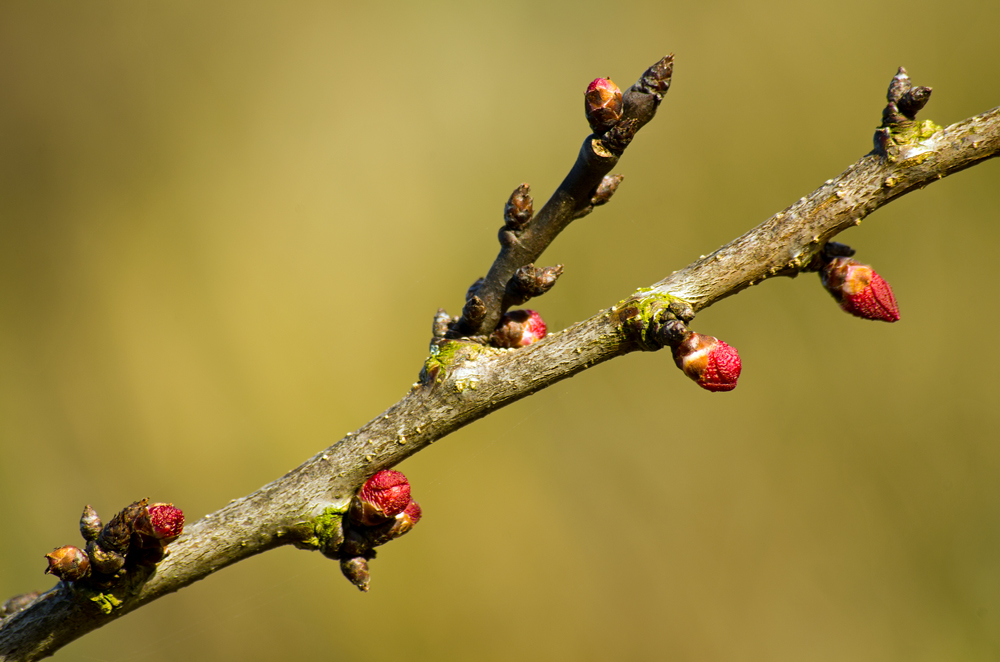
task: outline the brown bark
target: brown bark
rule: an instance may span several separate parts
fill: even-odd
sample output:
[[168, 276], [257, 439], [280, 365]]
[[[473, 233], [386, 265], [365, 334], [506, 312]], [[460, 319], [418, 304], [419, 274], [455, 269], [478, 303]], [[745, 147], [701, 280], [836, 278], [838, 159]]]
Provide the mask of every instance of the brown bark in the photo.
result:
[[[633, 351], [660, 349], [647, 332], [668, 301], [680, 299], [697, 311], [776, 275], [791, 276], [814, 269], [813, 259], [828, 241], [891, 200], [1000, 154], [1000, 107], [945, 128], [917, 123], [914, 116], [930, 91], [913, 94], [906, 100], [890, 87], [890, 101], [872, 150], [841, 174], [731, 242], [592, 317], [520, 350], [495, 349], [474, 341], [435, 339], [420, 381], [386, 411], [282, 477], [190, 525], [147, 581], [131, 589], [110, 614], [103, 614], [69, 585], [64, 583], [34, 599], [11, 604], [0, 624], [0, 660], [31, 660], [50, 655], [69, 642], [165, 594], [174, 592], [235, 562], [287, 543], [315, 549], [315, 522], [328, 508], [343, 511], [360, 484], [375, 471], [394, 465], [450, 433], [506, 405], [597, 364]], [[480, 322], [463, 330], [477, 336], [492, 329], [501, 311], [504, 288], [517, 269], [534, 260], [568, 222], [587, 209], [594, 191], [614, 163], [591, 169], [588, 148], [595, 145], [593, 136], [587, 138], [579, 160], [551, 201], [528, 226], [530, 249], [513, 259], [514, 252], [504, 248], [480, 291], [485, 311]], [[631, 116], [651, 119], [655, 104], [637, 83], [651, 109], [633, 103]], [[626, 93], [625, 120], [629, 120], [629, 95], [636, 87]]]

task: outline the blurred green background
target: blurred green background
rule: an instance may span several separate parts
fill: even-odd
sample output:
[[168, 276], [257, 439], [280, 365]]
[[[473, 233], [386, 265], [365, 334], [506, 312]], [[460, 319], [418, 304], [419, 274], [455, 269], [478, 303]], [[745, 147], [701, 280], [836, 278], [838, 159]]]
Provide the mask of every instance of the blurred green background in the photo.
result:
[[[52, 586], [42, 555], [77, 538], [76, 520], [87, 502], [106, 516], [138, 497], [175, 502], [194, 520], [278, 476], [394, 403], [417, 377], [437, 307], [459, 312], [465, 289], [495, 257], [502, 206], [517, 183], [530, 182], [540, 205], [566, 173], [587, 130], [581, 107], [584, 88], [595, 76], [610, 76], [624, 88], [663, 54], [676, 52], [675, 82], [660, 112], [618, 164], [626, 178], [613, 203], [574, 225], [543, 258], [567, 266], [558, 288], [534, 304], [556, 330], [592, 314], [727, 241], [837, 174], [869, 149], [888, 83], [899, 65], [935, 93], [923, 116], [946, 125], [1000, 104], [1000, 5], [985, 2], [671, 3], [552, 3], [2, 3], [0, 20], [0, 597]], [[695, 327], [739, 347], [745, 365], [739, 388], [729, 395], [704, 393], [678, 372], [667, 353], [632, 355], [598, 367], [464, 429], [402, 464], [426, 515], [415, 532], [379, 552], [370, 595], [361, 595], [321, 555], [283, 549], [249, 560], [126, 617], [62, 650], [56, 660], [297, 659], [390, 660], [996, 660], [1000, 655], [1000, 469], [995, 248], [999, 242], [1000, 163], [987, 163], [896, 202], [842, 236], [894, 286], [904, 319], [895, 326], [866, 322], [841, 313], [814, 276], [770, 281], [701, 314]]]

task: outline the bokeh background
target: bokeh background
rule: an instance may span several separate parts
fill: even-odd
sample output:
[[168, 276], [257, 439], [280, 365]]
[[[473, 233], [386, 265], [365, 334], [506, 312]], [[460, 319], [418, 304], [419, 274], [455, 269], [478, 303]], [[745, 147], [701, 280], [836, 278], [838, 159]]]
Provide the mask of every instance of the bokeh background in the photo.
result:
[[[577, 2], [2, 3], [0, 21], [0, 597], [52, 586], [42, 555], [77, 539], [76, 520], [87, 502], [106, 516], [138, 497], [175, 502], [194, 520], [282, 474], [394, 403], [417, 377], [438, 306], [458, 312], [466, 288], [494, 258], [503, 204], [517, 183], [530, 182], [540, 205], [565, 174], [587, 130], [581, 107], [584, 88], [595, 76], [610, 76], [624, 87], [667, 51], [677, 53], [675, 82], [656, 120], [642, 131], [617, 168], [626, 178], [613, 203], [574, 225], [543, 258], [567, 266], [559, 286], [535, 305], [557, 330], [594, 313], [736, 236], [837, 174], [869, 149], [890, 78], [900, 64], [935, 93], [923, 116], [947, 125], [1000, 104], [1000, 4], [984, 2], [675, 2]], [[326, 659], [359, 660], [996, 660], [1000, 655], [1000, 369], [995, 252], [1000, 240], [1000, 163], [987, 163], [891, 204], [842, 237], [894, 285], [904, 319], [894, 326], [862, 321], [841, 313], [814, 276], [771, 281], [703, 312], [695, 327], [739, 347], [745, 366], [739, 389], [724, 395], [704, 393], [679, 373], [666, 353], [634, 355], [597, 367], [466, 428], [403, 463], [426, 516], [413, 533], [379, 552], [370, 595], [361, 595], [322, 556], [284, 548], [237, 565], [87, 636], [58, 653], [56, 660], [108, 661]]]

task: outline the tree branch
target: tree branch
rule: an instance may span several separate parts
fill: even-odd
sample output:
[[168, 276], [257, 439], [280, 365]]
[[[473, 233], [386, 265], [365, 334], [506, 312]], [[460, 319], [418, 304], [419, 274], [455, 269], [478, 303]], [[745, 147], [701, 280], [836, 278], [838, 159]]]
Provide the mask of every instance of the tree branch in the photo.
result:
[[[876, 148], [839, 175], [744, 235], [646, 289], [640, 290], [595, 316], [519, 350], [496, 349], [471, 341], [435, 339], [418, 381], [401, 400], [373, 420], [282, 477], [189, 526], [146, 582], [119, 596], [120, 605], [108, 614], [101, 613], [78, 587], [63, 582], [37, 598], [11, 603], [0, 625], [0, 660], [31, 660], [47, 656], [69, 642], [157, 598], [180, 589], [235, 562], [285, 544], [316, 550], [336, 559], [340, 521], [359, 485], [376, 471], [394, 465], [450, 433], [506, 405], [604, 361], [637, 350], [655, 350], [663, 347], [654, 330], [670, 304], [679, 302], [697, 311], [775, 275], [792, 276], [815, 269], [813, 262], [827, 241], [891, 200], [1000, 154], [1000, 107], [943, 129], [928, 122], [916, 124], [912, 106], [893, 101], [900, 113], [886, 113], [883, 127], [876, 134]], [[505, 285], [516, 269], [533, 260], [583, 207], [611, 166], [592, 168], [584, 154], [595, 138], [589, 137], [573, 170], [534, 222], [538, 238], [517, 260], [505, 258], [504, 248], [479, 293], [489, 312], [474, 331], [491, 330], [498, 318]], [[657, 102], [642, 96], [649, 105], [647, 122]]]

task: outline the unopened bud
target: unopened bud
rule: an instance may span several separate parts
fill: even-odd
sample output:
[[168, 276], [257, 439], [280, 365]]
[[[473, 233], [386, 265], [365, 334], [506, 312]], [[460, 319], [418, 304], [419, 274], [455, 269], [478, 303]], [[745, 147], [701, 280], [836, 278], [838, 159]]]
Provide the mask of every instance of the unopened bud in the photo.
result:
[[525, 347], [545, 337], [547, 333], [547, 328], [544, 321], [536, 311], [527, 309], [508, 311], [502, 318], [498, 326], [491, 337], [492, 345], [499, 347], [512, 348]]
[[820, 273], [823, 285], [846, 312], [864, 319], [894, 322], [900, 319], [899, 310], [890, 286], [869, 266], [848, 258], [841, 257], [832, 260], [824, 266]]
[[410, 486], [404, 474], [391, 470], [384, 470], [378, 472], [368, 479], [352, 501], [350, 515], [355, 522], [364, 526], [375, 526], [392, 519], [405, 510], [410, 501]]
[[692, 333], [674, 348], [673, 352], [675, 363], [702, 388], [714, 392], [729, 391], [735, 388], [741, 371], [741, 362], [737, 350], [726, 343], [713, 337], [696, 333]]
[[530, 193], [530, 186], [526, 183], [522, 183], [511, 195], [504, 208], [505, 226], [508, 230], [517, 231], [521, 229], [531, 220], [533, 213], [533, 203]]
[[585, 110], [587, 119], [592, 129], [595, 134], [603, 134], [616, 124], [622, 118], [623, 103], [621, 90], [609, 79], [597, 78], [588, 85], [585, 95]]
[[82, 513], [79, 526], [82, 537], [88, 541], [96, 539], [102, 527], [102, 523], [95, 509], [88, 504]]
[[340, 565], [343, 575], [362, 592], [366, 592], [369, 590], [370, 578], [368, 563], [364, 557], [354, 557], [340, 560]]
[[99, 573], [107, 575], [114, 575], [125, 565], [125, 559], [124, 555], [115, 551], [110, 551], [103, 548], [95, 541], [89, 541], [87, 545], [87, 553], [90, 559], [93, 570]]
[[137, 517], [134, 524], [135, 532], [144, 538], [154, 541], [160, 545], [165, 545], [179, 537], [183, 530], [184, 520], [184, 513], [172, 504], [160, 503], [155, 503], [146, 507], [145, 512]]
[[74, 581], [84, 578], [89, 574], [90, 566], [90, 559], [85, 551], [74, 546], [63, 546], [46, 555], [49, 564], [45, 572], [53, 575], [64, 581]]

